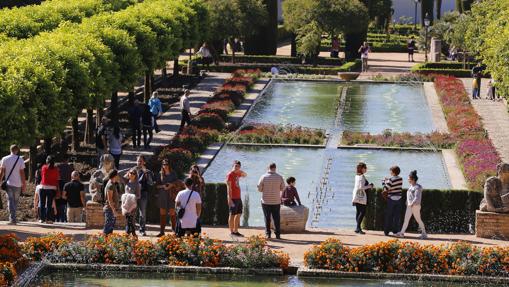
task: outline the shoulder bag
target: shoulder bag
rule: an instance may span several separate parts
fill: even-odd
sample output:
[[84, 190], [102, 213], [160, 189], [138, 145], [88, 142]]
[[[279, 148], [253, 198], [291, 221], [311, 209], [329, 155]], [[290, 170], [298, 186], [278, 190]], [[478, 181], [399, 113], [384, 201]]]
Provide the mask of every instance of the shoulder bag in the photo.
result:
[[6, 191], [7, 189], [7, 182], [9, 179], [13, 171], [16, 166], [18, 161], [19, 161], [20, 156], [19, 155], [15, 162], [8, 175], [6, 179], [2, 182], [1, 187], [2, 189]]

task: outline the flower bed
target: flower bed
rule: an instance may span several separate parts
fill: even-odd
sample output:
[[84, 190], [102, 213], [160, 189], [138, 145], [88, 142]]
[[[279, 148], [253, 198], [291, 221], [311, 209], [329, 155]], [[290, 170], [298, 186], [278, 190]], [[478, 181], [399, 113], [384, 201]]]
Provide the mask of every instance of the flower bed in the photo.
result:
[[260, 268], [288, 268], [289, 258], [287, 254], [275, 251], [268, 247], [264, 239], [255, 236], [248, 238], [247, 243], [240, 245], [226, 245], [220, 241], [204, 237], [188, 237], [178, 238], [173, 235], [167, 235], [160, 238], [155, 243], [148, 240], [138, 240], [134, 237], [126, 235], [112, 234], [108, 236], [98, 235], [93, 235], [82, 241], [63, 240], [56, 244], [48, 244], [48, 242], [56, 243], [55, 238], [65, 238], [60, 234], [27, 239], [28, 255], [38, 254], [43, 255], [36, 260], [45, 259], [53, 263], [69, 263], [94, 264], [98, 263], [132, 265], [159, 265], [217, 267]]
[[239, 143], [252, 143], [275, 144], [306, 144], [321, 145], [325, 144], [325, 131], [320, 129], [313, 129], [287, 125], [283, 126], [279, 125], [261, 124], [251, 124], [242, 127], [238, 133], [233, 136], [232, 142]]
[[324, 269], [351, 272], [375, 272], [419, 274], [466, 275], [499, 276], [509, 277], [509, 247], [489, 247], [481, 248], [465, 242], [460, 242], [447, 245], [423, 245], [413, 242], [404, 242], [393, 240], [353, 248], [343, 245], [339, 240], [330, 238], [305, 253], [305, 264], [310, 268]]
[[27, 258], [23, 254], [18, 238], [13, 234], [5, 234], [0, 236], [0, 286], [7, 286], [13, 283], [19, 271], [25, 267], [27, 262]]
[[454, 77], [442, 76], [436, 76], [434, 83], [443, 108], [448, 126], [454, 137], [458, 139], [458, 143], [456, 151], [462, 165], [463, 171], [470, 188], [477, 190], [482, 190], [483, 183], [487, 176], [496, 175], [496, 166], [501, 161], [497, 152], [490, 139], [487, 138], [486, 133], [482, 126], [481, 119], [474, 109], [470, 102], [462, 82]]
[[400, 147], [414, 147], [423, 148], [432, 147], [442, 149], [447, 149], [455, 147], [456, 139], [452, 135], [443, 133], [435, 132], [428, 134], [423, 134], [419, 133], [415, 134], [407, 133], [393, 133], [389, 131], [384, 132], [383, 134], [373, 135], [369, 133], [346, 131], [342, 134], [341, 144], [345, 145], [368, 144], [374, 144], [379, 146]]

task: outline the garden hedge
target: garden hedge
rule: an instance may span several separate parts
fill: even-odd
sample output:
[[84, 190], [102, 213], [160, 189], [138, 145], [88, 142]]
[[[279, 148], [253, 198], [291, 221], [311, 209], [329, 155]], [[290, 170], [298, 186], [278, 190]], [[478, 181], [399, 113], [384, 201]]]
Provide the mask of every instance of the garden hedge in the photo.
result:
[[[281, 56], [261, 55], [235, 55], [235, 63], [242, 63], [259, 64], [263, 63], [274, 64], [295, 64], [299, 65], [302, 64], [302, 58], [300, 57]], [[321, 57], [317, 57], [317, 64], [320, 65], [338, 66], [343, 64], [345, 62], [339, 58]], [[232, 55], [220, 55], [220, 62], [231, 62]]]
[[[453, 76], [458, 77], [472, 77], [470, 66], [471, 68], [475, 63], [466, 63], [467, 69], [463, 69], [463, 64], [459, 62], [440, 62], [436, 63], [425, 63], [414, 65], [410, 71], [423, 74], [440, 74]], [[485, 73], [484, 77], [489, 77], [489, 75]]]
[[[424, 190], [422, 195], [421, 216], [426, 226], [427, 231], [431, 233], [468, 233], [475, 229], [475, 212], [479, 207], [480, 202], [483, 197], [483, 193], [475, 191], [459, 190], [436, 190]], [[368, 191], [368, 203], [366, 215], [363, 223], [363, 227], [370, 230], [383, 230], [384, 220], [384, 211], [386, 207], [386, 201], [382, 198], [382, 189], [377, 189]], [[408, 230], [417, 230], [417, 224], [412, 219]], [[406, 190], [403, 190], [403, 200], [406, 200]], [[401, 218], [404, 219], [405, 207], [403, 209]]]
[[124, 9], [138, 2], [137, 0], [77, 0], [52, 0], [46, 1], [39, 5], [32, 5], [19, 8], [5, 9], [0, 10], [0, 34], [3, 33], [10, 37], [21, 38], [28, 38], [36, 35], [44, 31], [49, 31], [58, 27], [62, 22], [67, 21], [78, 23], [83, 19], [102, 12], [117, 11]]
[[[279, 66], [281, 72], [307, 74], [337, 75], [338, 72], [342, 72], [359, 71], [361, 66], [360, 61], [361, 60], [357, 60], [353, 62], [348, 62], [340, 66], [336, 67], [326, 66], [328, 67], [321, 66], [299, 65]], [[240, 66], [235, 64], [222, 64], [218, 66], [214, 65], [210, 66], [209, 70], [215, 72], [228, 72], [230, 73], [240, 68]], [[242, 65], [242, 68], [247, 69], [258, 69], [264, 72], [270, 72], [270, 69], [275, 65], [267, 64], [251, 64], [247, 65]]]

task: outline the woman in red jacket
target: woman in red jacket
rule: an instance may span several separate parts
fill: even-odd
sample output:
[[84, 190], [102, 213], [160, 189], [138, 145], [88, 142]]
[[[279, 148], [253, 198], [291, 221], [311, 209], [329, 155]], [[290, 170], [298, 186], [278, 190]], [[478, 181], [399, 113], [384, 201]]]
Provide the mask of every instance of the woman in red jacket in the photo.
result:
[[48, 156], [46, 160], [46, 164], [42, 167], [41, 171], [41, 175], [42, 179], [40, 184], [41, 186], [39, 199], [40, 217], [40, 221], [41, 223], [45, 222], [50, 224], [54, 223], [52, 222], [54, 214], [53, 209], [53, 203], [54, 199], [57, 194], [59, 186], [59, 171], [52, 156]]

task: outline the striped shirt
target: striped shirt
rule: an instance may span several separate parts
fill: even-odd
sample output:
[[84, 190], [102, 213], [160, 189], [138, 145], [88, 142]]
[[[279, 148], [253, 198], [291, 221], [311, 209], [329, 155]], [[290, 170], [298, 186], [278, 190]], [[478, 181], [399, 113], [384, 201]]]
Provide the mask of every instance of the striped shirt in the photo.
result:
[[401, 199], [402, 195], [402, 191], [403, 179], [399, 176], [393, 176], [387, 180], [386, 181], [386, 188], [388, 192], [388, 196], [393, 200], [397, 200]]
[[277, 205], [281, 204], [281, 191], [285, 188], [285, 184], [282, 176], [274, 172], [270, 171], [263, 175], [262, 175], [258, 183], [258, 191], [262, 192], [262, 198], [261, 200], [262, 204], [273, 205]]

